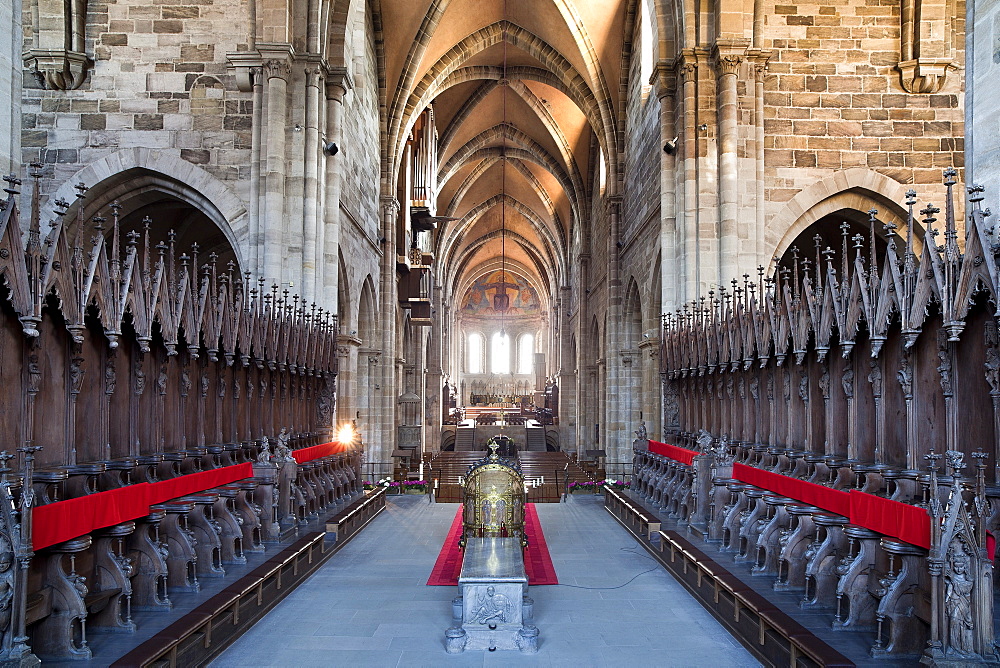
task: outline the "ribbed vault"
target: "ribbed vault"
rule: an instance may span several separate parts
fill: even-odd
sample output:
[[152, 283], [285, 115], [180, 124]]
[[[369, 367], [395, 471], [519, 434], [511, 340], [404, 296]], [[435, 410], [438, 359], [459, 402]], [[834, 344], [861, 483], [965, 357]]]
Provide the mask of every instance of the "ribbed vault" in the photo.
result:
[[390, 93], [386, 112], [387, 176], [393, 184], [399, 180], [407, 145], [423, 111], [432, 107], [438, 134], [435, 198], [437, 215], [459, 218], [440, 226], [433, 241], [438, 276], [447, 295], [459, 295], [459, 286], [492, 262], [502, 246], [498, 231], [503, 220], [507, 230], [505, 251], [552, 300], [554, 290], [568, 282], [569, 244], [590, 215], [589, 187], [599, 169], [605, 169], [607, 192], [617, 192], [622, 98], [617, 90], [622, 76], [627, 74], [625, 22], [635, 10], [635, 0], [600, 4], [578, 0], [380, 0], [379, 7], [383, 35], [386, 88]]

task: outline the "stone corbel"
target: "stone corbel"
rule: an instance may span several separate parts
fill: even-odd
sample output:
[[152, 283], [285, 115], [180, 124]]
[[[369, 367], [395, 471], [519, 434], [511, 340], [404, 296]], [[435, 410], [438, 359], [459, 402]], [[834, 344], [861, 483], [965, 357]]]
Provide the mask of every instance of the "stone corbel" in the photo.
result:
[[929, 58], [919, 58], [898, 63], [897, 67], [901, 74], [901, 84], [907, 92], [917, 94], [930, 94], [939, 92], [946, 83], [948, 73], [958, 69], [958, 64], [948, 58], [941, 59]]
[[227, 54], [228, 65], [228, 69], [233, 73], [237, 87], [240, 92], [252, 92], [254, 85], [255, 79], [260, 76], [260, 70], [262, 66], [262, 62], [261, 55], [256, 52], [235, 52]]
[[85, 81], [88, 71], [94, 62], [84, 53], [62, 49], [30, 49], [23, 54], [23, 60], [25, 64], [38, 78], [46, 88], [54, 90], [75, 90]]
[[901, 76], [901, 85], [908, 93], [921, 94], [937, 93], [945, 86], [948, 73], [957, 70], [959, 66], [954, 59], [954, 45], [955, 37], [952, 22], [952, 16], [945, 0], [901, 0], [900, 11], [900, 61], [897, 66]]

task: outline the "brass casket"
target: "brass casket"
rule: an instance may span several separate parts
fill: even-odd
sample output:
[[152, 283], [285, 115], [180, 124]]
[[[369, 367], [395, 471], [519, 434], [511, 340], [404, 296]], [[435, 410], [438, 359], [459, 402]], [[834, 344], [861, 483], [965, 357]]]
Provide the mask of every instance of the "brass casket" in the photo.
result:
[[517, 537], [523, 546], [527, 544], [524, 528], [524, 508], [526, 497], [523, 474], [517, 461], [503, 458], [497, 454], [499, 443], [495, 437], [487, 443], [491, 451], [488, 456], [470, 466], [464, 480], [463, 533], [459, 544], [464, 548], [468, 537]]

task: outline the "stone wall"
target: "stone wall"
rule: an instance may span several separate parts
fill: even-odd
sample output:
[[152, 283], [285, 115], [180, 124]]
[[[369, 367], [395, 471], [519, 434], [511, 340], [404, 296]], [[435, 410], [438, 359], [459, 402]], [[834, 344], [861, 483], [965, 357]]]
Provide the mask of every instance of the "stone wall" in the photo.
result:
[[981, 183], [988, 187], [988, 193], [1000, 193], [1000, 107], [997, 96], [997, 78], [1000, 74], [1000, 3], [996, 0], [979, 0], [972, 5], [972, 23], [969, 30], [969, 51], [967, 55], [968, 79], [967, 84], [968, 102], [967, 116], [971, 124], [971, 132], [967, 140], [969, 181]]
[[23, 152], [25, 161], [39, 160], [46, 164], [45, 191], [52, 190], [85, 166], [121, 149], [138, 146], [168, 150], [237, 188], [245, 199], [249, 164], [250, 132], [252, 105], [249, 95], [238, 93], [224, 58], [227, 52], [245, 48], [247, 25], [245, 4], [236, 0], [219, 0], [213, 3], [186, 6], [106, 1], [90, 2], [87, 17], [87, 46], [95, 64], [89, 77], [77, 91], [43, 90], [31, 75], [25, 76]]
[[[848, 0], [842, 3], [795, 3], [778, 0], [765, 4], [764, 48], [772, 50], [765, 87], [765, 184], [768, 220], [786, 227], [787, 221], [777, 215], [788, 200], [804, 189], [840, 170], [859, 168], [875, 171], [901, 184], [914, 184], [922, 198], [940, 193], [943, 168], [964, 166], [963, 71], [950, 71], [942, 89], [935, 93], [910, 93], [904, 89], [899, 68], [901, 31], [898, 0]], [[953, 32], [952, 54], [957, 64], [964, 59], [964, 2], [958, 2], [957, 15], [947, 28]], [[767, 258], [786, 230], [769, 225], [762, 260]], [[751, 99], [740, 97], [745, 105]]]

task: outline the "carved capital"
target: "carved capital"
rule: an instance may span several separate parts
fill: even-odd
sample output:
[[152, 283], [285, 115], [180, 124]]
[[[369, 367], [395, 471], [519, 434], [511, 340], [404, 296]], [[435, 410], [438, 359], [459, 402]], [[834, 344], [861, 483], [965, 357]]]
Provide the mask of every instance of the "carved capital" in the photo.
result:
[[326, 70], [326, 94], [328, 99], [334, 100], [342, 102], [347, 91], [351, 90], [354, 86], [352, 77], [348, 68], [344, 67], [328, 67]]
[[717, 54], [715, 60], [715, 66], [718, 76], [733, 75], [738, 75], [739, 68], [743, 61], [743, 56], [738, 54]]
[[698, 57], [692, 50], [685, 50], [676, 62], [676, 68], [677, 76], [681, 79], [683, 83], [693, 82], [697, 80]]
[[278, 78], [287, 81], [291, 74], [291, 66], [286, 60], [270, 59], [263, 63], [263, 70], [264, 74], [267, 79]]
[[306, 86], [319, 88], [322, 84], [324, 72], [321, 66], [317, 64], [310, 64], [305, 67], [306, 82]]

